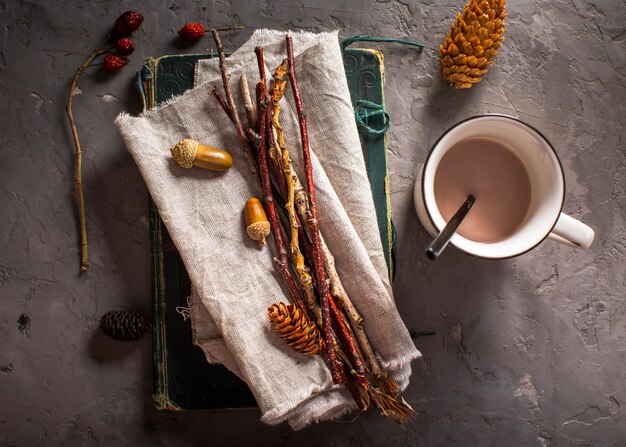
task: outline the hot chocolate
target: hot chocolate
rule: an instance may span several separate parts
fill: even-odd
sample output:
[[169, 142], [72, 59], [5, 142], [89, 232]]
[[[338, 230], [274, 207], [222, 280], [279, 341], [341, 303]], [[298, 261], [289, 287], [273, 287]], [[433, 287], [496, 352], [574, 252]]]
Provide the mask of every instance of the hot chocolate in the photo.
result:
[[475, 204], [456, 232], [464, 237], [477, 242], [491, 243], [503, 240], [513, 234], [524, 221], [530, 206], [531, 196], [531, 188], [529, 176], [521, 160], [506, 148], [492, 141], [481, 139], [468, 139], [458, 143], [448, 150], [439, 163], [434, 180], [434, 194], [440, 213], [447, 222], [471, 193], [477, 198]]

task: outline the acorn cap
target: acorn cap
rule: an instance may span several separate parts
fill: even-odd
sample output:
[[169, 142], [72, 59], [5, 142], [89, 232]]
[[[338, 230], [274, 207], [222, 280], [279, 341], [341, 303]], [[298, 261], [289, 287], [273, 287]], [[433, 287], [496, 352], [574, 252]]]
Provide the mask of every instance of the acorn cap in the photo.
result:
[[171, 152], [176, 162], [181, 166], [185, 168], [193, 168], [193, 162], [196, 157], [197, 152], [199, 143], [192, 139], [183, 139], [170, 149]]
[[261, 246], [265, 246], [265, 238], [269, 235], [271, 230], [269, 221], [260, 221], [248, 225], [246, 229], [247, 233], [250, 238], [259, 242]]

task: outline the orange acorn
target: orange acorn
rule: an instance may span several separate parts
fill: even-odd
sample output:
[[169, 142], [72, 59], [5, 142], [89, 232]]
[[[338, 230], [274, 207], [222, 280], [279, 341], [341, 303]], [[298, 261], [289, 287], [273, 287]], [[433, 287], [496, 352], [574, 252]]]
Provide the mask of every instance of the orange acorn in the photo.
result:
[[244, 214], [246, 225], [246, 230], [249, 237], [254, 240], [259, 242], [260, 246], [264, 246], [266, 242], [265, 239], [270, 233], [271, 227], [261, 203], [257, 198], [251, 197], [246, 201], [244, 209]]

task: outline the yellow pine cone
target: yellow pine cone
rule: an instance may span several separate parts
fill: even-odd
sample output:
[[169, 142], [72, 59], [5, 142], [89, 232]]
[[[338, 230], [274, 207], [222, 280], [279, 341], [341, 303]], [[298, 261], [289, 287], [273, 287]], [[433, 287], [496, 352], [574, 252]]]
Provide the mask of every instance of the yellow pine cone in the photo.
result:
[[309, 319], [309, 317], [293, 305], [280, 302], [271, 306], [268, 310], [268, 315], [271, 323], [273, 331], [279, 334], [286, 341], [288, 345], [304, 355], [311, 356], [317, 355], [320, 351], [322, 347], [322, 339], [318, 329], [314, 322]]
[[440, 69], [443, 79], [451, 86], [455, 88], [469, 88], [474, 84], [480, 81], [491, 65], [504, 38], [504, 20], [506, 16], [506, 0], [469, 0], [462, 14], [458, 13], [456, 19], [440, 48], [441, 57], [440, 62]]

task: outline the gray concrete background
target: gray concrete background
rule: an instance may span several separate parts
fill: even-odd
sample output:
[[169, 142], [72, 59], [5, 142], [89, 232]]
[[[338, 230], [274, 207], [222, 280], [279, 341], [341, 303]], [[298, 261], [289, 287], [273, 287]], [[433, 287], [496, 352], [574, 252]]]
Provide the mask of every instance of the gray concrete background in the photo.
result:
[[[2, 39], [0, 45], [0, 247], [0, 445], [130, 445], [442, 445], [626, 446], [626, 407], [625, 202], [626, 3], [622, 0], [510, 0], [507, 39], [492, 72], [471, 91], [449, 91], [439, 81], [436, 49], [463, 2], [450, 0], [396, 1], [350, 0], [193, 2], [144, 0], [87, 2], [65, 0], [36, 2], [0, 0]], [[340, 28], [342, 35], [363, 34], [406, 37], [429, 45], [421, 54], [410, 48], [381, 44], [386, 60], [386, 100], [393, 120], [389, 138], [393, 213], [399, 235], [399, 268], [394, 287], [399, 310], [410, 329], [437, 332], [414, 340], [425, 358], [414, 364], [414, 375], [406, 397], [421, 413], [403, 429], [370, 412], [351, 423], [325, 423], [294, 434], [287, 426], [263, 427], [257, 411], [170, 413], [155, 411], [151, 401], [151, 339], [129, 344], [116, 343], [97, 333], [97, 320], [106, 311], [124, 306], [150, 312], [149, 251], [146, 188], [111, 122], [119, 112], [140, 109], [130, 80], [144, 57], [169, 53], [202, 52], [212, 47], [209, 38], [191, 47], [180, 46], [175, 30], [190, 20], [201, 20], [217, 27], [240, 22], [249, 29], [226, 37], [227, 48], [236, 49], [256, 27], [319, 30]], [[590, 251], [576, 251], [549, 241], [522, 257], [505, 261], [480, 261], [450, 250], [437, 264], [427, 264], [422, 253], [428, 239], [412, 208], [412, 189], [416, 168], [435, 139], [454, 122], [483, 111], [512, 114], [541, 129], [555, 145], [567, 173], [566, 211], [594, 226], [598, 237]], [[84, 170], [92, 265], [88, 274], [78, 276], [78, 246], [71, 175], [72, 147], [63, 109], [70, 77], [121, 11], [139, 9], [146, 20], [135, 37], [137, 49], [129, 66], [113, 77], [95, 70], [81, 79], [75, 109], [86, 154]]]

